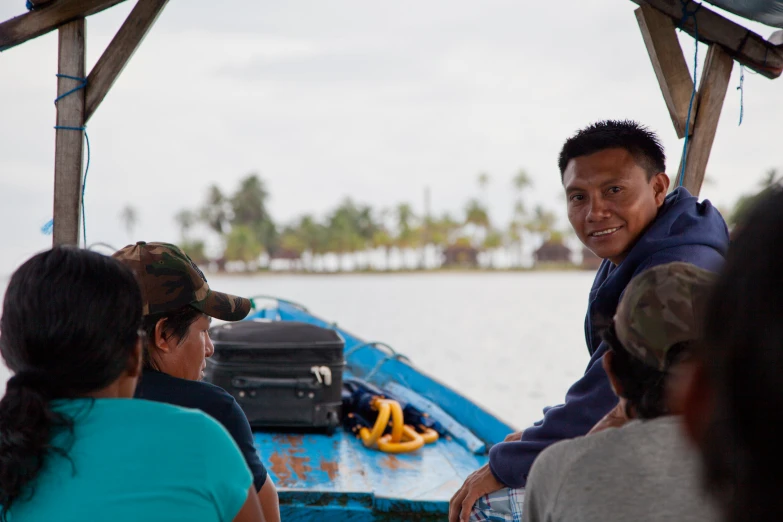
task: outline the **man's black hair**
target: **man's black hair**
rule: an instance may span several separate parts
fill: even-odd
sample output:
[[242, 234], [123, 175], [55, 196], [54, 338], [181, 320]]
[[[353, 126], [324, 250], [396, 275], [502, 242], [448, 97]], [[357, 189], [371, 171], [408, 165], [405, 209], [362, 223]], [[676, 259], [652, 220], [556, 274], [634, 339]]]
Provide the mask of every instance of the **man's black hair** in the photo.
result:
[[157, 370], [156, 366], [150, 355], [150, 351], [155, 349], [155, 332], [157, 324], [161, 319], [165, 320], [162, 333], [165, 338], [174, 338], [179, 345], [186, 339], [191, 325], [206, 314], [189, 305], [187, 305], [176, 310], [164, 313], [146, 315], [143, 319], [142, 328], [146, 335], [147, 345], [143, 353], [143, 368]]
[[633, 156], [635, 162], [646, 171], [649, 181], [656, 173], [665, 172], [665, 153], [657, 135], [637, 122], [630, 120], [604, 120], [590, 125], [580, 130], [566, 141], [561, 150], [558, 161], [562, 181], [565, 170], [570, 160], [612, 148], [620, 148], [625, 150]]

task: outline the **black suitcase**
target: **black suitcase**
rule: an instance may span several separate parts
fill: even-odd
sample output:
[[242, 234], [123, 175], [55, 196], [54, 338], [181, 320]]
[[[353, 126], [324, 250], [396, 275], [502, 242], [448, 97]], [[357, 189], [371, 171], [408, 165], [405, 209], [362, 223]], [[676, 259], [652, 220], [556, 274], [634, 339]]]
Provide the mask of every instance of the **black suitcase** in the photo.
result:
[[206, 380], [224, 389], [233, 395], [243, 409], [253, 428], [324, 428], [330, 433], [340, 424], [341, 394], [344, 365], [344, 341], [336, 331], [305, 323], [253, 320], [219, 325], [209, 329], [215, 350], [213, 356], [207, 359]]

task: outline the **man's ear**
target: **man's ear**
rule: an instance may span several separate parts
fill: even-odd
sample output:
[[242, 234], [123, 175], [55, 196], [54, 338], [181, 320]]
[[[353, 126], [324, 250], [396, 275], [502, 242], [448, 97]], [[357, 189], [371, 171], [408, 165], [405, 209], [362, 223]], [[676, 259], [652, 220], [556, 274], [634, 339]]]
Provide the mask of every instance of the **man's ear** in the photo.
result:
[[613, 352], [609, 349], [602, 358], [602, 365], [609, 379], [612, 388], [615, 394], [619, 397], [623, 397], [623, 390], [621, 385], [614, 374], [611, 369], [611, 363], [614, 356]]
[[656, 204], [659, 208], [663, 203], [667, 194], [670, 183], [670, 179], [666, 173], [661, 172], [654, 175], [650, 180], [650, 184], [654, 192], [654, 196], [656, 201]]
[[142, 351], [147, 348], [145, 347], [142, 339], [139, 338], [128, 360], [127, 376], [132, 378], [140, 376], [142, 371], [142, 366], [143, 356]]
[[159, 349], [164, 352], [169, 352], [170, 350], [168, 339], [165, 335], [165, 327], [166, 319], [162, 318], [156, 323], [154, 333], [154, 345]]
[[688, 379], [683, 385], [681, 404], [684, 430], [688, 438], [694, 443], [698, 445], [704, 440], [711, 421], [714, 406], [713, 391], [703, 363], [699, 361], [694, 363]]

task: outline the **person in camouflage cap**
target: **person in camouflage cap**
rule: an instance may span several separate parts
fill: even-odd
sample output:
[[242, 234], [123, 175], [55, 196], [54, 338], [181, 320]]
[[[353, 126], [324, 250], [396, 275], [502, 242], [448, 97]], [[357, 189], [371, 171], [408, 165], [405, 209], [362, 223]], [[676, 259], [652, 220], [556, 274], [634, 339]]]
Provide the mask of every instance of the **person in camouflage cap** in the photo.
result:
[[628, 286], [614, 318], [614, 333], [622, 348], [645, 364], [660, 371], [666, 371], [669, 351], [674, 347], [701, 339], [703, 335], [702, 319], [715, 274], [687, 263], [675, 262], [650, 268], [632, 280]]
[[254, 479], [254, 486], [266, 520], [270, 522], [280, 522], [277, 492], [255, 448], [251, 428], [243, 411], [233, 397], [223, 389], [203, 381], [206, 360], [215, 352], [209, 336], [210, 318], [236, 322], [246, 317], [251, 309], [251, 302], [247, 299], [216, 291], [210, 288], [203, 273], [189, 257], [176, 246], [166, 243], [139, 242], [117, 251], [114, 256], [134, 271], [140, 284], [143, 302], [143, 329], [146, 335], [143, 373], [136, 390], [136, 398], [172, 404], [183, 407], [199, 409], [217, 420], [226, 428], [242, 451]]
[[203, 273], [187, 255], [174, 245], [166, 243], [147, 243], [142, 241], [133, 245], [129, 245], [115, 253], [113, 257], [123, 262], [135, 272], [141, 286], [144, 302], [143, 315], [155, 315], [176, 310], [189, 305], [211, 317], [227, 321], [235, 321], [243, 319], [250, 312], [251, 302], [247, 299], [211, 290]]
[[663, 382], [674, 364], [690, 353], [693, 344], [703, 337], [702, 318], [715, 277], [713, 273], [687, 263], [673, 262], [648, 269], [631, 280], [618, 306], [614, 319], [602, 336], [610, 349], [603, 365], [626, 413], [613, 411], [590, 432], [595, 432], [607, 427], [622, 425], [630, 418], [653, 418], [668, 413]]
[[525, 491], [524, 522], [547, 522], [624, 520], [645, 521], [672, 520], [717, 521], [716, 507], [701, 490], [701, 470], [697, 451], [688, 443], [683, 434], [681, 406], [673, 395], [683, 362], [703, 340], [702, 315], [707, 306], [715, 275], [688, 263], [675, 262], [649, 268], [630, 281], [618, 306], [612, 323], [603, 336], [609, 348], [603, 359], [603, 366], [620, 404], [587, 435], [555, 443], [542, 452], [533, 465]]

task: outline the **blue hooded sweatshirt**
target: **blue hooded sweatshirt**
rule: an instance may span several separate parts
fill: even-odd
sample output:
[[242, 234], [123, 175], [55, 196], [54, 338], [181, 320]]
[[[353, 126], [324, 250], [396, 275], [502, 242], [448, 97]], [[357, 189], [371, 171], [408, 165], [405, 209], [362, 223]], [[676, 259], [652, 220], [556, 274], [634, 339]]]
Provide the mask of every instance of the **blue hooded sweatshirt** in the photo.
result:
[[678, 261], [690, 263], [711, 271], [717, 271], [722, 265], [729, 243], [727, 226], [718, 211], [706, 200], [701, 203], [684, 188], [680, 187], [667, 196], [655, 219], [619, 265], [604, 259], [599, 269], [590, 292], [585, 324], [586, 343], [591, 357], [584, 375], [567, 392], [564, 404], [544, 409], [543, 419], [524, 431], [521, 441], [505, 442], [494, 445], [490, 451], [490, 468], [496, 478], [508, 487], [517, 488], [525, 486], [530, 469], [536, 456], [548, 446], [558, 441], [584, 435], [617, 404], [618, 400], [612, 390], [601, 360], [608, 347], [601, 341], [601, 333], [611, 322], [621, 297], [627, 285], [634, 276], [653, 266]]

